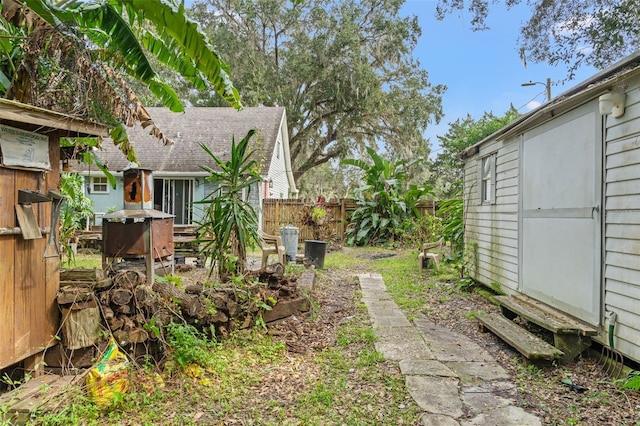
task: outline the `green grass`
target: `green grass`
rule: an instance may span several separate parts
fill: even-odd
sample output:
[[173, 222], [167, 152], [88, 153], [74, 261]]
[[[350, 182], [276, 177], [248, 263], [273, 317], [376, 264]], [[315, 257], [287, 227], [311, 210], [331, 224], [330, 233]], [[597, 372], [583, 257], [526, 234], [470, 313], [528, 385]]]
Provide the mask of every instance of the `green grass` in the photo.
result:
[[[431, 267], [425, 272], [419, 272], [417, 256], [420, 250], [400, 249], [389, 250], [381, 248], [362, 248], [352, 249], [346, 248], [341, 251], [329, 253], [325, 259], [325, 267], [339, 269], [355, 273], [377, 272], [381, 274], [388, 291], [400, 308], [407, 314], [410, 320], [418, 312], [424, 308], [428, 294], [435, 284], [436, 280], [445, 282], [455, 279], [456, 273], [453, 269], [442, 263], [438, 269]], [[372, 258], [372, 255], [385, 255], [390, 257]]]
[[102, 255], [98, 253], [99, 254], [77, 254], [73, 259], [69, 259], [65, 256], [61, 263], [61, 268], [65, 269], [76, 268], [98, 269], [102, 269]]

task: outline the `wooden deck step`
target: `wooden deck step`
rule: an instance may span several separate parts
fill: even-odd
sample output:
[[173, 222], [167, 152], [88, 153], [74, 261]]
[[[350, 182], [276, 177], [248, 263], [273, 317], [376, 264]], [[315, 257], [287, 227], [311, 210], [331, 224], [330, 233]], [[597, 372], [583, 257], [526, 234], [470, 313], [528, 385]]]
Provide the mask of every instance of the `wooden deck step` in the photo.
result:
[[599, 333], [596, 329], [556, 310], [540, 302], [527, 297], [523, 295], [515, 295], [513, 296], [496, 296], [495, 299], [500, 305], [504, 315], [511, 319], [518, 316], [545, 329], [550, 331], [555, 334], [563, 334], [587, 336], [593, 336]]
[[476, 316], [476, 318], [482, 326], [491, 331], [511, 346], [517, 350], [528, 359], [532, 361], [552, 361], [563, 357], [564, 353], [528, 331], [520, 327], [514, 322], [499, 313], [490, 313]]
[[62, 376], [47, 374], [42, 376], [34, 378], [27, 382], [21, 385], [16, 389], [0, 395], [0, 406], [7, 410], [4, 415], [0, 416], [0, 421], [8, 422], [12, 425], [23, 425], [27, 423], [56, 396], [62, 394], [67, 387], [75, 382], [80, 376]]

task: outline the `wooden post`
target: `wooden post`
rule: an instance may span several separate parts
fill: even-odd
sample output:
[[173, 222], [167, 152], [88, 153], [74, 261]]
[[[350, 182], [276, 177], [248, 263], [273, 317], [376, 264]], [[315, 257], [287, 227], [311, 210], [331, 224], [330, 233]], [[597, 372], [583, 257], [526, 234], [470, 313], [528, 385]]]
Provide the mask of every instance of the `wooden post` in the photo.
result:
[[273, 229], [269, 232], [273, 234], [277, 224], [280, 222], [280, 201], [278, 198], [275, 203], [275, 211], [273, 217]]
[[346, 225], [347, 221], [346, 208], [346, 199], [343, 198], [341, 201], [341, 212], [340, 231], [340, 235], [342, 240], [344, 241], [346, 237]]
[[35, 354], [29, 357], [24, 360], [24, 366], [25, 372], [29, 373], [33, 377], [41, 377], [44, 373], [44, 356], [45, 352], [43, 351]]

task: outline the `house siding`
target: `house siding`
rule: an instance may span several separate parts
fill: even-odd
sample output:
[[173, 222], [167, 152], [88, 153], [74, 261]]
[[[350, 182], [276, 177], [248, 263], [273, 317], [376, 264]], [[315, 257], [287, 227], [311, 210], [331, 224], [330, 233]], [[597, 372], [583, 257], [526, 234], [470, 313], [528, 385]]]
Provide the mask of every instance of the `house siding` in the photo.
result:
[[[605, 318], [613, 311], [617, 314], [614, 335], [614, 346], [628, 357], [636, 360], [640, 360], [640, 315], [638, 308], [640, 304], [640, 94], [639, 90], [640, 78], [636, 78], [632, 81], [627, 81], [627, 95], [625, 113], [620, 119], [607, 116], [605, 127], [605, 166], [604, 199], [605, 210], [604, 223], [604, 286]], [[608, 342], [608, 327], [603, 327], [602, 342]]]
[[286, 168], [282, 128], [281, 126], [273, 152], [271, 159], [268, 178], [272, 183], [272, 187], [268, 188], [268, 194], [264, 198], [272, 198], [285, 199], [290, 197], [290, 188]]
[[[122, 190], [123, 184], [122, 177], [116, 177], [116, 186], [115, 190], [109, 183], [108, 188], [108, 193], [87, 193], [87, 184], [84, 185], [85, 195], [93, 201], [94, 223], [96, 225], [101, 226], [102, 222], [102, 216], [109, 212], [122, 209], [124, 204], [124, 199]], [[85, 183], [90, 182], [91, 178], [97, 176], [105, 176], [99, 171], [91, 174], [91, 176], [83, 176]]]
[[[465, 172], [465, 207], [465, 244], [473, 253], [471, 257], [474, 263], [474, 279], [487, 286], [497, 282], [506, 293], [516, 291], [518, 287], [518, 196], [519, 145], [515, 139], [505, 141], [499, 140], [483, 145], [479, 153], [466, 161]], [[480, 191], [478, 187], [480, 159], [496, 152], [495, 171], [495, 204], [480, 204]]]

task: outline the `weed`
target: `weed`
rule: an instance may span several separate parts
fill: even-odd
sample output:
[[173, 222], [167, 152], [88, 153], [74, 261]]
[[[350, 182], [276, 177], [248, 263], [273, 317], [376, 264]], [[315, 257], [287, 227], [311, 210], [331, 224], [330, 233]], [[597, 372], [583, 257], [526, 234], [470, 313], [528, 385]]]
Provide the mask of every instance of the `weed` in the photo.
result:
[[628, 389], [638, 391], [640, 391], [640, 371], [635, 371], [635, 370], [630, 373], [629, 374], [626, 379], [622, 386], [623, 389]]
[[485, 314], [486, 313], [482, 310], [472, 310], [474, 311], [469, 311], [464, 314], [464, 317], [469, 321], [474, 321], [477, 316]]
[[168, 342], [171, 348], [173, 359], [184, 369], [188, 364], [193, 363], [197, 364], [203, 367], [207, 367], [210, 363], [208, 352], [216, 346], [216, 342], [209, 341], [204, 334], [191, 325], [185, 324], [170, 323], [166, 328]]
[[496, 282], [492, 282], [490, 285], [491, 289], [493, 290], [495, 294], [499, 295], [503, 295], [507, 294], [502, 290], [502, 288], [500, 284]]

